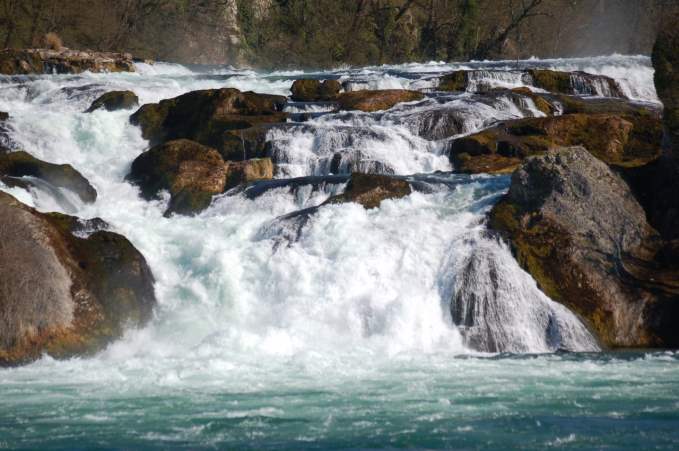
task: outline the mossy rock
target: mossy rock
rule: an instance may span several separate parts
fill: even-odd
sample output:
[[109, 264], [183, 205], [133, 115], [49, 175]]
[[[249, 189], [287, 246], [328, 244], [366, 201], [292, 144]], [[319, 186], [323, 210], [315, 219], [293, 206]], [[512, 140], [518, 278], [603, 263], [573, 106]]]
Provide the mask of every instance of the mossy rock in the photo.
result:
[[44, 214], [22, 204], [8, 194], [0, 193], [0, 239], [4, 244], [0, 259], [0, 325], [0, 366], [9, 366], [27, 363], [41, 357], [44, 352], [56, 358], [67, 358], [80, 355], [90, 355], [103, 349], [107, 344], [121, 336], [127, 327], [140, 327], [150, 320], [156, 301], [153, 288], [153, 277], [143, 256], [123, 236], [104, 230], [97, 230], [85, 237], [75, 236], [73, 232], [89, 228], [101, 229], [102, 220], [88, 221], [84, 224], [76, 218], [56, 213]]
[[530, 156], [542, 154], [563, 146], [583, 146], [598, 158], [611, 165], [622, 168], [632, 168], [646, 165], [659, 158], [661, 130], [659, 118], [651, 113], [645, 114], [569, 114], [561, 116], [538, 118], [530, 118], [508, 121], [474, 134], [454, 140], [451, 146], [450, 158], [457, 171], [470, 173], [485, 172], [506, 172], [517, 166], [521, 160]]
[[402, 198], [411, 194], [412, 190], [410, 185], [406, 180], [389, 176], [376, 174], [367, 174], [353, 172], [343, 193], [327, 200], [326, 204], [350, 202], [358, 203], [367, 209], [378, 208], [383, 200], [390, 199], [397, 199]]
[[164, 100], [157, 104], [145, 104], [130, 117], [130, 123], [140, 126], [144, 138], [149, 140], [152, 146], [175, 139], [189, 139], [221, 151], [225, 149], [225, 132], [236, 130], [243, 130], [263, 124], [286, 122], [287, 114], [282, 111], [286, 101], [286, 97], [245, 92], [230, 88], [189, 92], [176, 98]]
[[56, 164], [48, 163], [38, 159], [23, 151], [0, 154], [0, 176], [9, 177], [17, 177], [32, 176], [41, 179], [55, 187], [64, 188], [76, 193], [83, 202], [90, 203], [94, 202], [97, 197], [97, 193], [95, 189], [86, 178], [71, 166], [67, 164], [60, 165]]
[[489, 226], [509, 242], [520, 265], [533, 276], [541, 290], [554, 300], [567, 306], [582, 318], [605, 346], [616, 347], [679, 346], [679, 335], [674, 328], [668, 326], [668, 318], [679, 312], [679, 264], [670, 264], [662, 258], [664, 246], [654, 229], [648, 225], [645, 213], [629, 185], [609, 167], [582, 148], [563, 148], [547, 154], [528, 158], [514, 174], [508, 194], [494, 206], [489, 216]]
[[468, 81], [468, 71], [463, 70], [459, 70], [451, 73], [446, 74], [440, 78], [437, 90], [442, 91], [465, 91], [467, 87]]
[[133, 108], [138, 106], [139, 102], [138, 98], [134, 92], [130, 91], [111, 91], [97, 98], [85, 112], [90, 113], [98, 109], [104, 109], [107, 111], [114, 111]]
[[274, 168], [273, 161], [269, 158], [257, 158], [240, 161], [232, 161], [227, 163], [226, 168], [226, 178], [225, 189], [229, 189], [245, 183], [263, 180], [269, 180], [273, 178]]
[[624, 98], [625, 96], [616, 81], [610, 77], [578, 71], [574, 72], [566, 72], [542, 69], [532, 69], [527, 71], [531, 78], [534, 86], [548, 91], [553, 93], [566, 94], [596, 94], [596, 92], [588, 92], [587, 88], [595, 85], [604, 87], [609, 97], [617, 97]]
[[402, 90], [365, 90], [359, 91], [346, 92], [338, 95], [336, 100], [342, 110], [358, 110], [366, 112], [371, 112], [387, 110], [399, 103], [417, 101], [422, 100], [425, 96], [421, 93], [416, 91]]
[[158, 145], [143, 153], [133, 161], [130, 174], [126, 178], [141, 188], [142, 196], [148, 199], [156, 198], [161, 190], [169, 191], [171, 198], [167, 213], [196, 214], [209, 206], [212, 196], [224, 192], [227, 176], [224, 160], [216, 150], [192, 141], [183, 139], [170, 141], [164, 144]]
[[326, 80], [322, 82], [320, 80], [312, 79], [300, 79], [294, 81], [291, 90], [292, 95], [291, 96], [292, 100], [304, 102], [327, 101], [335, 99], [341, 90], [341, 84], [336, 80]]

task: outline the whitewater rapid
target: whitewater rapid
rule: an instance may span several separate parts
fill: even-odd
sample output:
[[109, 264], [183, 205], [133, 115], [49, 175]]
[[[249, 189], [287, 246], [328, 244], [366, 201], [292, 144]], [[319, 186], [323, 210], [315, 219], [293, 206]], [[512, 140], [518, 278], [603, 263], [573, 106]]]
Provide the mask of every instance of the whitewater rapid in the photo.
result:
[[[71, 164], [88, 178], [100, 194], [95, 204], [84, 205], [68, 191], [3, 189], [43, 211], [60, 211], [86, 218], [101, 217], [130, 239], [146, 257], [154, 273], [159, 306], [153, 322], [144, 330], [133, 331], [94, 359], [106, 364], [171, 356], [184, 366], [187, 355], [200, 354], [199, 363], [211, 357], [230, 364], [238, 353], [283, 356], [326, 354], [351, 355], [360, 351], [369, 354], [503, 352], [547, 352], [563, 349], [582, 351], [597, 349], [595, 341], [574, 315], [542, 294], [528, 275], [518, 267], [505, 245], [485, 232], [483, 216], [508, 187], [508, 177], [465, 176], [452, 174], [445, 147], [450, 138], [439, 139], [449, 124], [438, 116], [442, 111], [456, 111], [462, 117], [459, 134], [471, 133], [499, 120], [542, 115], [532, 104], [518, 105], [503, 96], [489, 99], [466, 93], [430, 97], [380, 113], [329, 113], [322, 105], [290, 104], [288, 112], [313, 112], [307, 121], [273, 129], [268, 135], [279, 178], [346, 173], [355, 170], [402, 175], [440, 173], [442, 182], [399, 200], [384, 201], [379, 209], [367, 210], [355, 204], [327, 206], [314, 215], [293, 244], [276, 246], [277, 237], [261, 232], [279, 216], [319, 204], [344, 187], [340, 183], [323, 190], [277, 188], [254, 199], [233, 192], [218, 198], [198, 217], [162, 217], [167, 199], [147, 203], [124, 178], [134, 158], [148, 147], [138, 129], [127, 122], [130, 111], [82, 113], [97, 96], [109, 90], [132, 89], [144, 104], [195, 90], [224, 87], [287, 95], [296, 74], [217, 69], [199, 73], [185, 67], [160, 63], [155, 65], [138, 64], [137, 73], [64, 76], [6, 77], [0, 86], [0, 110], [9, 111], [12, 144], [46, 161]], [[490, 71], [488, 81], [514, 86], [522, 81], [511, 73], [514, 61], [457, 65], [427, 64], [340, 70], [311, 75], [343, 79], [347, 88], [426, 88], [447, 71], [464, 67]], [[643, 57], [612, 57], [584, 60], [524, 61], [522, 66], [580, 69], [617, 76], [620, 84], [646, 101], [655, 102], [651, 70]]]
[[[251, 195], [239, 189], [220, 196], [197, 217], [163, 217], [168, 198], [147, 202], [125, 179], [133, 160], [149, 146], [128, 120], [131, 111], [82, 113], [96, 97], [110, 90], [134, 90], [143, 105], [194, 90], [227, 87], [289, 96], [292, 81], [303, 75], [344, 80], [347, 89], [406, 88], [431, 91], [442, 73], [463, 68], [491, 71], [486, 82], [513, 88], [522, 82], [510, 72], [535, 66], [600, 73], [616, 78], [629, 98], [657, 104], [648, 57], [613, 56], [588, 59], [416, 64], [345, 69], [314, 73], [290, 72], [266, 73], [220, 68], [198, 70], [172, 64], [137, 64], [137, 73], [0, 77], [0, 111], [8, 111], [11, 145], [49, 162], [71, 164], [89, 179], [100, 195], [94, 204], [84, 204], [70, 192], [46, 186], [29, 191], [0, 185], [0, 189], [43, 211], [59, 211], [85, 218], [101, 217], [142, 251], [154, 274], [158, 307], [149, 326], [131, 331], [94, 357], [58, 361], [45, 357], [29, 366], [0, 371], [0, 391], [8, 409], [0, 417], [0, 449], [4, 443], [37, 447], [48, 437], [66, 445], [90, 430], [85, 446], [204, 446], [286, 443], [374, 436], [381, 443], [398, 443], [409, 431], [428, 431], [421, 443], [452, 445], [444, 438], [457, 434], [475, 436], [475, 419], [498, 418], [500, 431], [508, 393], [520, 387], [519, 401], [551, 413], [550, 403], [540, 404], [541, 394], [560, 397], [557, 387], [615, 402], [617, 393], [589, 393], [582, 364], [603, 379], [620, 380], [608, 370], [635, 373], [636, 363], [623, 360], [578, 362], [547, 354], [528, 367], [523, 357], [495, 361], [509, 353], [529, 356], [557, 351], [597, 351], [599, 346], [575, 315], [546, 297], [515, 261], [506, 245], [486, 231], [484, 216], [509, 186], [509, 176], [473, 176], [452, 174], [443, 137], [452, 124], [440, 121], [440, 111], [461, 112], [458, 134], [472, 133], [499, 120], [542, 115], [530, 102], [518, 106], [507, 97], [481, 98], [472, 93], [436, 95], [380, 113], [332, 113], [322, 105], [289, 104], [289, 113], [310, 113], [307, 121], [273, 129], [268, 136], [277, 166], [276, 179], [346, 173], [353, 169], [407, 176], [416, 189], [411, 195], [368, 210], [356, 204], [327, 205], [320, 209], [293, 235], [276, 218], [320, 203], [344, 189], [346, 178], [300, 187], [281, 186]], [[643, 381], [664, 380], [663, 362], [677, 360], [673, 354], [640, 359], [645, 371], [660, 373]], [[576, 442], [578, 437], [551, 430], [545, 435], [544, 446]], [[531, 392], [538, 377], [548, 378], [540, 393]], [[448, 417], [462, 422], [450, 429], [443, 423]], [[653, 385], [633, 396], [651, 396]], [[673, 389], [667, 392], [666, 408], [671, 406]], [[68, 425], [57, 432], [55, 424]]]

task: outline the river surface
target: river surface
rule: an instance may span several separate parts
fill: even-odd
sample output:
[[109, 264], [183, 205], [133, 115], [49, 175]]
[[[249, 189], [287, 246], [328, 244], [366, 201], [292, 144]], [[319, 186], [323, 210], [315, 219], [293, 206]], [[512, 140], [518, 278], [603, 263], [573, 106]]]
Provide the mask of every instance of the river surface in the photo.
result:
[[[10, 112], [9, 144], [50, 162], [71, 164], [90, 180], [100, 194], [94, 204], [82, 204], [73, 193], [44, 186], [27, 191], [0, 185], [1, 189], [42, 211], [59, 211], [85, 218], [101, 217], [142, 251], [155, 275], [158, 306], [153, 321], [145, 329], [128, 331], [122, 339], [93, 357], [59, 361], [46, 357], [25, 367], [0, 370], [0, 449], [203, 449], [452, 448], [475, 449], [676, 449], [679, 444], [679, 354], [674, 352], [604, 352], [575, 315], [540, 292], [532, 278], [518, 267], [506, 245], [487, 232], [483, 217], [509, 187], [509, 177], [455, 175], [445, 151], [452, 137], [446, 111], [455, 111], [460, 134], [472, 133], [497, 121], [542, 114], [529, 103], [517, 104], [502, 96], [433, 92], [440, 74], [459, 68], [480, 69], [479, 81], [495, 87], [516, 87], [525, 82], [516, 71], [530, 66], [583, 71], [614, 76], [629, 99], [657, 104], [649, 58], [616, 55], [599, 58], [370, 67], [314, 73], [292, 72], [260, 73], [232, 69], [139, 64], [137, 73], [0, 77], [0, 110]], [[425, 100], [397, 106], [385, 113], [333, 113], [327, 104], [288, 104], [293, 122], [268, 133], [279, 185], [237, 190], [217, 197], [209, 208], [196, 217], [162, 216], [169, 199], [148, 202], [124, 179], [133, 160], [149, 146], [128, 120], [131, 111], [82, 113], [96, 97], [109, 90], [132, 89], [145, 104], [198, 89], [226, 87], [287, 95], [293, 80], [302, 76], [340, 79], [348, 90], [398, 88], [420, 89], [428, 94]], [[416, 189], [411, 195], [368, 210], [354, 203], [320, 207], [301, 228], [276, 218], [318, 204], [342, 190], [351, 169], [406, 176]], [[457, 321], [451, 311], [464, 312], [465, 321]], [[305, 113], [305, 122], [294, 122], [298, 113]], [[590, 94], [606, 95], [593, 85]], [[302, 177], [293, 185], [282, 181]]]

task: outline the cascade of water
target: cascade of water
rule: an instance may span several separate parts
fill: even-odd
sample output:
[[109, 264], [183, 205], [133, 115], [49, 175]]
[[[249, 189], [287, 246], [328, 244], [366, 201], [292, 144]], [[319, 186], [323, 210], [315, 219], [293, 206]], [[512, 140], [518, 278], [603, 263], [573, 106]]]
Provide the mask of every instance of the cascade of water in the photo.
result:
[[[0, 187], [42, 210], [61, 210], [84, 218], [101, 217], [126, 236], [145, 254], [155, 274], [160, 305], [156, 319], [146, 330], [134, 332], [99, 357], [104, 362], [134, 356], [142, 361], [172, 355], [175, 362], [190, 352], [218, 361], [238, 358], [242, 354], [352, 353], [359, 349], [390, 353], [451, 350], [456, 352], [487, 351], [531, 352], [596, 349], [596, 343], [573, 314], [544, 296], [503, 245], [486, 235], [482, 217], [507, 187], [507, 177], [471, 177], [441, 173], [420, 178], [409, 175], [451, 170], [444, 140], [480, 129], [500, 120], [543, 115], [528, 98], [503, 94], [433, 94], [422, 100], [377, 113], [345, 112], [332, 114], [330, 105], [290, 104], [287, 111], [314, 115], [309, 121], [273, 127], [268, 136], [277, 166], [276, 181], [220, 195], [209, 209], [196, 217], [163, 217], [166, 199], [150, 202], [140, 199], [137, 189], [123, 180], [133, 159], [148, 146], [137, 128], [128, 124], [129, 111], [82, 113], [96, 96], [108, 90], [133, 89], [145, 104], [193, 90], [226, 86], [287, 95], [292, 78], [239, 71], [197, 74], [179, 66], [159, 64], [154, 66], [140, 65], [137, 74], [85, 74], [78, 76], [7, 77], [0, 79], [0, 109], [12, 114], [7, 130], [15, 145], [46, 161], [71, 164], [92, 182], [100, 195], [94, 204], [84, 205], [35, 182], [30, 192], [5, 186]], [[405, 198], [385, 201], [379, 209], [365, 210], [356, 204], [330, 205], [312, 211], [290, 233], [271, 225], [282, 224], [280, 217], [317, 206], [344, 189], [347, 174], [355, 170], [408, 176], [416, 192]], [[338, 71], [326, 75], [350, 80], [397, 80], [410, 87], [429, 83], [442, 73], [461, 66], [434, 64]], [[474, 83], [520, 84], [519, 72], [501, 72], [490, 63], [469, 63], [466, 67], [480, 69]], [[597, 66], [603, 74], [620, 60], [536, 61], [543, 66]], [[321, 176], [345, 174], [336, 179], [282, 180], [290, 177]], [[608, 95], [603, 86], [593, 86], [588, 94]], [[633, 71], [647, 75], [645, 63], [636, 62]], [[275, 246], [282, 234], [289, 244]]]

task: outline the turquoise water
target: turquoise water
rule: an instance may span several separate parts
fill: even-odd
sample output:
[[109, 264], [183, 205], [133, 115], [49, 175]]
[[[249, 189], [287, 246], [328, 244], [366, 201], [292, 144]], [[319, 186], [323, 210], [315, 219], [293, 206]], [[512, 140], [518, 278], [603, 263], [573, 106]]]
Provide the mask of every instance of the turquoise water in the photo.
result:
[[[497, 121], [539, 114], [500, 98], [482, 101], [470, 93], [431, 96], [420, 103], [401, 105], [384, 114], [332, 113], [322, 105], [290, 105], [288, 111], [314, 113], [309, 121], [280, 129], [268, 136], [277, 152], [277, 178], [325, 174], [336, 152], [372, 167], [412, 178], [422, 188], [402, 199], [384, 201], [378, 209], [366, 210], [355, 204], [323, 206], [300, 231], [296, 242], [282, 243], [279, 216], [320, 204], [344, 187], [339, 181], [318, 189], [273, 189], [252, 200], [241, 194], [220, 195], [206, 211], [195, 217], [163, 217], [167, 199], [148, 203], [125, 179], [132, 161], [149, 145], [128, 121], [130, 111], [83, 113], [93, 99], [111, 89], [133, 89], [144, 104], [198, 89], [229, 87], [286, 95], [297, 74], [264, 74], [220, 68], [206, 75], [175, 65], [139, 66], [136, 74], [85, 74], [78, 76], [0, 77], [0, 111], [10, 111], [9, 131], [13, 144], [46, 161], [71, 164], [90, 180], [100, 194], [94, 204], [84, 205], [72, 193], [0, 187], [40, 211], [60, 211], [86, 218], [101, 217], [142, 251], [155, 275], [158, 304], [153, 321], [142, 330], [129, 330], [123, 338], [91, 358], [56, 361], [46, 357], [25, 367], [0, 370], [0, 449], [326, 449], [331, 448], [594, 449], [673, 449], [679, 447], [679, 354], [670, 352], [552, 353], [557, 350], [594, 351], [598, 346], [576, 316], [546, 297], [513, 258], [507, 246], [487, 233], [483, 216], [508, 188], [509, 178], [452, 174], [445, 142], [420, 137], [420, 127], [442, 110], [461, 111], [466, 133]], [[459, 65], [423, 64], [338, 70], [313, 76], [338, 78], [357, 88], [401, 87], [431, 90], [441, 72], [468, 67], [507, 71], [515, 62]], [[586, 70], [616, 77], [630, 97], [655, 102], [649, 58], [614, 56], [601, 58], [520, 62], [528, 66]], [[471, 326], [457, 327], [450, 316], [451, 301], [474, 299], [479, 292], [487, 302]], [[501, 346], [502, 354], [488, 354], [484, 340], [471, 341], [468, 337], [490, 337]], [[504, 87], [522, 80], [495, 75], [490, 81]]]
[[221, 448], [234, 449], [430, 448], [485, 449], [676, 449], [679, 439], [679, 354], [667, 352], [648, 353], [624, 352], [616, 353], [477, 357], [397, 356], [376, 365], [352, 368], [351, 362], [334, 362], [326, 366], [293, 360], [282, 360], [235, 370], [205, 383], [205, 374], [191, 374], [181, 381], [158, 381], [157, 385], [135, 387], [134, 381], [83, 382], [84, 363], [74, 364], [55, 383], [54, 372], [63, 370], [57, 362], [42, 362], [34, 370], [18, 369], [0, 373], [3, 408], [0, 414], [0, 443], [3, 448], [82, 449], [164, 449], [168, 448], [207, 449]]

